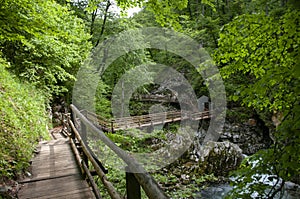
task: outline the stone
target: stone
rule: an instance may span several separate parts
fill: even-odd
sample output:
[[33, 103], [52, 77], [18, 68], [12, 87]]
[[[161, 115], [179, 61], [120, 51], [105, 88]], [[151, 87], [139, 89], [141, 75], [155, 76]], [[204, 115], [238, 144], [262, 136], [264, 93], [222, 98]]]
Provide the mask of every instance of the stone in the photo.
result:
[[213, 173], [217, 175], [224, 175], [228, 174], [228, 172], [237, 168], [240, 164], [243, 158], [242, 150], [240, 149], [238, 145], [231, 143], [227, 141], [223, 142], [215, 142], [209, 141], [204, 147], [200, 158], [199, 165], [200, 171], [206, 174], [211, 173]]
[[285, 185], [285, 189], [290, 190], [299, 190], [300, 193], [300, 185], [297, 184], [289, 181], [288, 181], [286, 182], [285, 183], [284, 187]]
[[223, 132], [221, 132], [220, 137], [218, 141], [222, 142], [223, 141], [229, 141], [233, 143], [238, 145], [243, 151], [244, 154], [251, 155], [255, 153], [261, 149], [268, 148], [269, 144], [270, 144], [271, 140], [265, 138], [264, 134], [266, 134], [265, 130], [258, 125], [240, 124], [232, 124], [228, 122], [225, 122]]

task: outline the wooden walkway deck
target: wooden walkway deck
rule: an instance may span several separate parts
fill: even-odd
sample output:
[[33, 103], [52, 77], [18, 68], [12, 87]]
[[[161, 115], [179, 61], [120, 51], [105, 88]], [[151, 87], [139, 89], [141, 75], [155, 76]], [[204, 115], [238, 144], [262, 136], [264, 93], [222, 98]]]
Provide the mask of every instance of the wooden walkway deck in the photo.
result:
[[30, 179], [26, 179], [19, 183], [23, 185], [18, 194], [18, 198], [22, 199], [37, 198], [42, 199], [47, 198], [53, 198], [88, 199], [94, 199], [95, 197], [86, 180], [83, 179], [81, 172], [77, 164], [71, 147], [68, 139], [64, 138], [58, 134], [55, 134], [56, 140], [52, 140], [48, 142], [40, 142], [40, 151], [33, 160], [31, 167], [32, 171], [32, 175]]

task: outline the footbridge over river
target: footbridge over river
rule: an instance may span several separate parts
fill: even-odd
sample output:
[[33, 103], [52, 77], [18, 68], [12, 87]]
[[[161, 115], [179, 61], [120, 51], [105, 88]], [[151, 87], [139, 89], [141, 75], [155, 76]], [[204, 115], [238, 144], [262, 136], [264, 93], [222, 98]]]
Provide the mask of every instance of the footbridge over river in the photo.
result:
[[81, 113], [88, 119], [98, 126], [98, 127], [107, 132], [111, 132], [133, 128], [140, 128], [158, 125], [170, 123], [179, 121], [190, 120], [202, 120], [212, 118], [211, 111], [195, 112], [189, 112], [175, 111], [155, 113], [144, 115], [135, 116], [123, 117], [112, 119], [108, 119], [95, 114], [86, 110], [82, 110]]

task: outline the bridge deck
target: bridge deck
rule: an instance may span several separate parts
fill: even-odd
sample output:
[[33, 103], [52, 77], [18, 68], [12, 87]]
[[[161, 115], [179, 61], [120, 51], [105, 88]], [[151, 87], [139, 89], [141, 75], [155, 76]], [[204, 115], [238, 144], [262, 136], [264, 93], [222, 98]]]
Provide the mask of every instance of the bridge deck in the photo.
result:
[[29, 198], [37, 198], [41, 199], [46, 198], [64, 198], [77, 199], [83, 198], [87, 199], [91, 198], [95, 198], [94, 194], [86, 181], [82, 178], [80, 170], [77, 164], [68, 139], [67, 140], [61, 137], [56, 140], [52, 140], [48, 142], [40, 143], [40, 151], [37, 155], [33, 160], [31, 167], [32, 171], [32, 175], [30, 179], [23, 180], [21, 183], [22, 187], [18, 194], [18, 198], [22, 199]]

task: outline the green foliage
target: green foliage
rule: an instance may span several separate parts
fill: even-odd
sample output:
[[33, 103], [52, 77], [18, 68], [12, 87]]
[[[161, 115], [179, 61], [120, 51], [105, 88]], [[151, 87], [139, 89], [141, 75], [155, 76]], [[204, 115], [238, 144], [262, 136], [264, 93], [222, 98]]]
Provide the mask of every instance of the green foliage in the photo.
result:
[[109, 86], [104, 83], [103, 81], [99, 81], [96, 93], [95, 100], [95, 105], [96, 113], [107, 119], [112, 118], [111, 107], [111, 103], [109, 98], [108, 97], [110, 93], [109, 91], [111, 90]]
[[[115, 163], [114, 161], [109, 161], [111, 162], [106, 161], [105, 168], [109, 171], [106, 175], [108, 179], [113, 185], [116, 188], [117, 192], [124, 196], [126, 195], [126, 176], [125, 172], [123, 168], [116, 168]], [[101, 183], [99, 178], [98, 185], [101, 195], [104, 198], [110, 198], [108, 192], [104, 186], [102, 182]], [[141, 189], [141, 197], [142, 199], [146, 199], [148, 198], [142, 188]]]
[[[230, 86], [230, 98], [234, 101], [239, 101], [245, 106], [253, 108], [259, 113], [267, 114], [281, 113], [282, 117], [274, 135], [274, 145], [269, 149], [259, 152], [249, 159], [244, 161], [239, 170], [235, 173], [236, 179], [234, 184], [235, 188], [232, 193], [231, 198], [249, 198], [254, 195], [261, 198], [272, 198], [281, 191], [283, 183], [288, 180], [293, 180], [299, 173], [300, 156], [296, 148], [300, 145], [299, 132], [299, 103], [300, 99], [298, 94], [300, 89], [299, 84], [300, 79], [297, 71], [299, 71], [299, 49], [300, 35], [299, 31], [300, 11], [288, 5], [285, 5], [276, 0], [271, 3], [263, 1], [253, 1], [251, 5], [254, 6], [251, 14], [244, 14], [237, 17], [231, 22], [224, 26], [221, 32], [219, 42], [219, 47], [215, 53], [215, 59], [221, 68], [222, 75]], [[264, 183], [259, 179], [259, 175], [268, 175], [269, 180], [274, 179], [277, 184], [276, 186]], [[272, 119], [264, 117], [266, 123]]]
[[[292, 180], [296, 177], [299, 177], [300, 169], [299, 164], [300, 166], [300, 154], [298, 153], [300, 140], [300, 106], [299, 101], [289, 110], [291, 111], [287, 112], [285, 117], [278, 129], [275, 135], [276, 141], [274, 148], [275, 153], [272, 160], [278, 164], [277, 168], [278, 174], [281, 178], [282, 177], [285, 181]], [[277, 155], [278, 150], [280, 152]], [[298, 86], [299, 84], [300, 82], [298, 82]]]
[[165, 132], [161, 130], [155, 130], [149, 134], [136, 129], [128, 129], [130, 130], [123, 131], [119, 131], [116, 133], [110, 133], [106, 135], [121, 148], [130, 152], [139, 153], [147, 153], [155, 151], [151, 148], [151, 146], [152, 140], [156, 139], [157, 141], [155, 142], [161, 142], [166, 139]]
[[[166, 193], [168, 195], [172, 198], [193, 198], [198, 190], [195, 190], [195, 186], [200, 187], [209, 182], [216, 182], [217, 178], [213, 174], [207, 175], [201, 175], [198, 171], [190, 174], [192, 184], [186, 184], [182, 183], [181, 174], [174, 174], [172, 165], [168, 166], [169, 169], [164, 168], [160, 170], [150, 173], [154, 178], [161, 186]], [[153, 145], [152, 140], [156, 143], [164, 142], [167, 138], [166, 137], [167, 132], [154, 130], [151, 134], [142, 132], [135, 129], [131, 129], [127, 131], [119, 131], [115, 133], [108, 133], [107, 136], [120, 147], [124, 150], [131, 152], [138, 153], [149, 153], [154, 152], [150, 145]], [[126, 188], [125, 173], [123, 168], [119, 168], [115, 165], [122, 165], [119, 161], [123, 161], [113, 152], [101, 142], [93, 143], [93, 147], [99, 148], [94, 151], [102, 151], [99, 154], [100, 159], [105, 166], [109, 171], [107, 175], [109, 181], [113, 183], [117, 190], [122, 195], [126, 195]], [[98, 183], [101, 192], [104, 198], [109, 197], [106, 191], [101, 182]], [[142, 190], [142, 198], [148, 198], [143, 191]], [[110, 157], [105, 159], [101, 159], [101, 157]]]
[[240, 99], [245, 105], [253, 107], [259, 110], [267, 109], [272, 110], [282, 110], [289, 109], [297, 98], [290, 93], [295, 93], [295, 81], [298, 77], [294, 72], [298, 65], [297, 61], [299, 53], [298, 46], [300, 41], [299, 26], [299, 11], [295, 10], [290, 10], [285, 14], [279, 18], [272, 16], [267, 16], [263, 14], [243, 15], [238, 17], [232, 22], [225, 26], [220, 36], [219, 47], [215, 57], [219, 64], [224, 66], [221, 71], [224, 78], [229, 79], [234, 83], [236, 87], [235, 92], [232, 96], [231, 100], [236, 100]]
[[84, 32], [84, 26], [81, 20], [80, 20], [70, 13], [66, 7], [63, 7], [53, 1], [34, 1], [20, 0], [14, 1], [10, 0], [6, 0], [0, 4], [0, 23], [1, 27], [0, 34], [0, 47], [4, 56], [11, 64], [10, 70], [19, 76], [35, 84], [36, 86], [45, 90], [50, 94], [59, 94], [67, 91], [70, 87], [70, 82], [75, 80], [74, 73], [75, 75], [82, 61], [87, 55], [90, 49], [90, 45], [88, 41], [89, 35]]
[[[106, 162], [106, 168], [109, 171], [107, 175], [108, 180], [113, 184], [119, 194], [124, 195], [126, 194], [126, 184], [125, 171], [120, 168], [117, 168], [115, 167], [113, 162]], [[102, 197], [105, 198], [110, 198], [108, 192], [101, 181], [99, 180], [98, 186]]]
[[253, 113], [254, 110], [248, 109], [250, 108], [240, 107], [236, 107], [231, 109], [230, 109], [226, 111], [226, 120], [233, 123], [243, 123], [248, 122], [249, 118]]
[[35, 146], [41, 137], [48, 138], [47, 124], [49, 123], [45, 109], [46, 100], [43, 95], [32, 86], [28, 84], [17, 81], [6, 69], [10, 64], [1, 58], [0, 59], [0, 114], [1, 118], [0, 127], [0, 175], [1, 177], [5, 176], [11, 178], [15, 177], [20, 172], [29, 166], [29, 160], [31, 159], [33, 150]]
[[199, 192], [201, 188], [201, 187], [205, 187], [205, 184], [216, 182], [218, 179], [212, 174], [205, 175], [207, 174], [202, 175], [198, 173], [192, 173], [189, 175], [192, 183], [183, 183], [183, 178], [182, 180], [180, 175], [174, 173], [174, 171], [172, 168], [172, 164], [171, 164], [169, 169], [161, 169], [164, 171], [158, 171], [154, 173], [151, 174], [154, 178], [163, 188], [166, 194], [171, 198], [197, 198], [197, 192]]
[[[248, 186], [255, 174], [267, 174], [277, 179], [290, 180], [299, 172], [299, 156], [297, 152], [300, 141], [299, 136], [299, 84], [300, 71], [299, 63], [300, 19], [298, 10], [290, 6], [292, 1], [275, 0], [271, 1], [263, 0], [248, 1], [240, 0], [230, 1], [224, 0], [214, 1], [208, 0], [204, 1], [190, 0], [177, 1], [171, 0], [165, 1], [151, 0], [144, 3], [147, 9], [130, 19], [110, 18], [106, 24], [106, 28], [102, 36], [100, 26], [103, 22], [103, 13], [96, 17], [93, 41], [101, 41], [113, 34], [124, 30], [146, 26], [155, 26], [159, 25], [179, 30], [195, 39], [212, 54], [213, 51], [216, 63], [220, 66], [223, 77], [226, 81], [226, 88], [232, 104], [238, 105], [242, 104], [257, 113], [264, 116], [265, 123], [271, 123], [269, 116], [276, 112], [283, 113], [283, 120], [274, 136], [275, 143], [273, 147], [257, 154], [244, 162], [236, 175], [237, 179], [232, 198], [238, 197], [249, 198], [252, 193], [257, 193], [262, 197], [270, 197], [278, 190], [273, 188], [272, 193], [265, 192], [271, 186], [258, 182]], [[175, 55], [153, 49], [129, 53], [115, 61], [105, 72], [102, 80], [99, 84], [96, 97], [96, 107], [98, 114], [110, 116], [110, 101], [114, 86], [125, 73], [137, 65], [153, 61], [173, 66], [190, 80], [198, 95], [208, 92], [197, 72]], [[138, 138], [134, 133], [125, 135], [128, 132], [121, 132], [108, 136], [124, 149], [135, 152], [141, 150], [147, 152], [149, 148], [143, 146], [146, 140]], [[237, 114], [238, 110], [229, 112], [231, 118], [238, 118], [241, 122], [246, 120], [251, 113], [243, 110], [246, 114]], [[135, 1], [119, 0], [117, 4], [124, 8], [143, 3], [143, 1]], [[102, 1], [91, 1], [95, 9], [105, 5]], [[175, 176], [160, 176], [162, 181], [175, 181]], [[131, 109], [138, 109], [144, 105], [140, 104], [131, 105]], [[184, 197], [188, 195], [184, 190], [181, 195], [177, 194], [174, 198]], [[124, 37], [122, 42], [133, 42]], [[254, 167], [250, 162], [259, 161]], [[131, 114], [139, 114], [135, 110]], [[135, 37], [142, 39], [139, 35]], [[133, 38], [130, 34], [128, 38]], [[113, 176], [117, 181], [117, 176]]]
[[[135, 85], [142, 85], [152, 82], [151, 73], [147, 65], [150, 64], [149, 57], [146, 50], [136, 50], [119, 57], [111, 64], [105, 69], [104, 67], [98, 70], [102, 71], [101, 75], [101, 79], [98, 84], [96, 93], [96, 97], [95, 101], [97, 114], [106, 117], [111, 117], [111, 104], [109, 100], [111, 100], [114, 93], [117, 100], [123, 92], [124, 97], [130, 88]], [[142, 34], [136, 34], [136, 31], [125, 30], [123, 31], [128, 31], [126, 35], [124, 34], [118, 37], [119, 41], [113, 41], [121, 44], [125, 47], [126, 46], [130, 46], [143, 45], [138, 47], [145, 48], [149, 45], [142, 42], [144, 38]], [[121, 112], [114, 115], [119, 116], [124, 114], [124, 110], [120, 107], [117, 111]], [[142, 86], [138, 90], [142, 90], [146, 87]], [[86, 78], [86, 81], [89, 82], [91, 78]], [[115, 102], [121, 104], [120, 100]], [[110, 46], [105, 46], [108, 50]], [[126, 89], [124, 91], [124, 85], [126, 85]], [[125, 26], [121, 28], [129, 28]], [[120, 29], [117, 31], [121, 31]], [[131, 34], [135, 33], [135, 35]]]
[[180, 29], [181, 27], [178, 19], [182, 16], [174, 10], [178, 9], [176, 10], [181, 10], [187, 7], [188, 1], [186, 0], [182, 0], [178, 1], [174, 0], [161, 1], [157, 0], [151, 0], [147, 2], [146, 7], [149, 10], [156, 14], [155, 15], [156, 20], [161, 26], [172, 27], [175, 29]]

